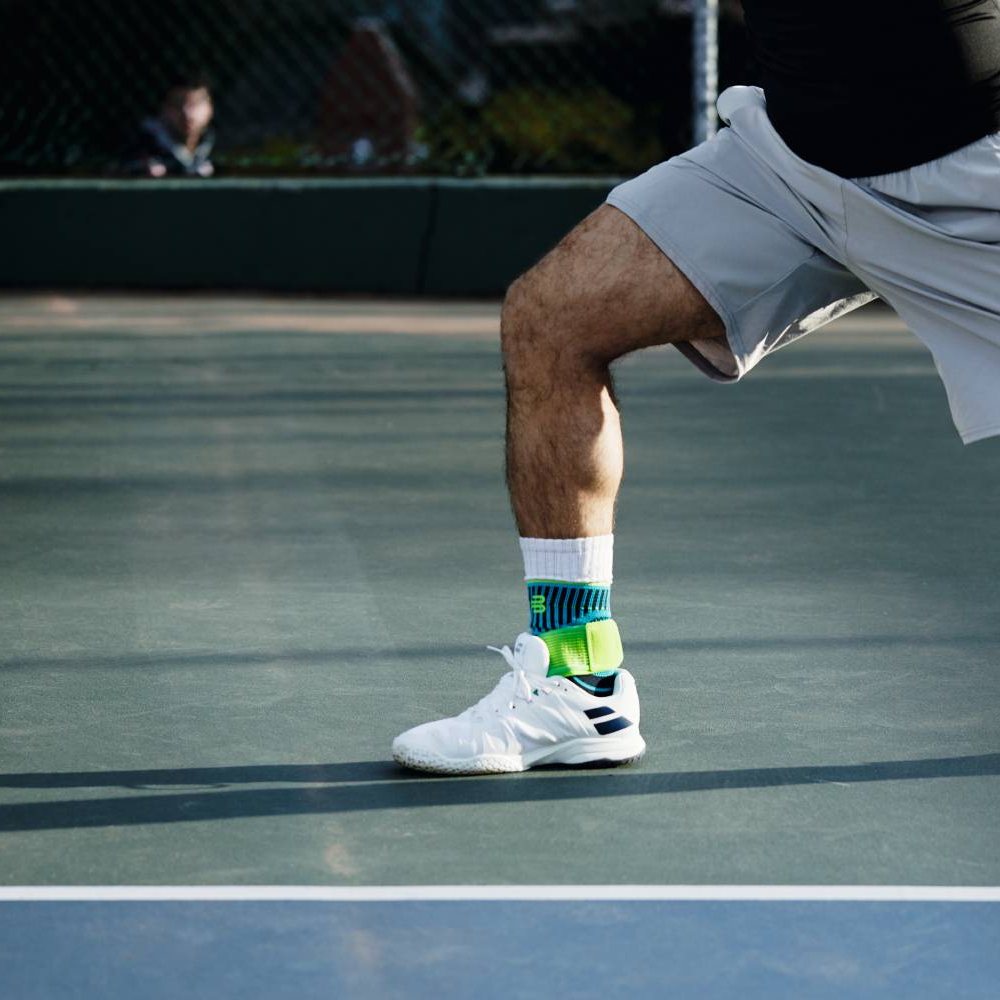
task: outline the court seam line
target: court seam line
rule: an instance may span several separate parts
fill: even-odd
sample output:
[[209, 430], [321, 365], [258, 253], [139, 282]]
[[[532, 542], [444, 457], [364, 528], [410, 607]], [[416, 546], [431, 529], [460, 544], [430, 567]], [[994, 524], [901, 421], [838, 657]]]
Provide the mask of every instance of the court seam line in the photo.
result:
[[1000, 902], [1000, 886], [768, 885], [387, 885], [331, 886], [281, 885], [151, 886], [122, 885], [116, 886], [0, 886], [0, 902], [198, 901], [203, 902], [424, 902], [502, 901], [533, 902], [612, 901], [741, 902], [924, 902], [973, 903]]

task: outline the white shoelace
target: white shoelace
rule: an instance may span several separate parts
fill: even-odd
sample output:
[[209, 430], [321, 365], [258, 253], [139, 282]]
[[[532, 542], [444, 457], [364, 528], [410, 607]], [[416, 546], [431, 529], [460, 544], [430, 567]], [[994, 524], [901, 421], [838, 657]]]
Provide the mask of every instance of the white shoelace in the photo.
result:
[[468, 710], [480, 717], [487, 711], [499, 712], [501, 708], [511, 708], [514, 704], [514, 699], [520, 699], [530, 703], [533, 699], [534, 689], [527, 673], [517, 661], [510, 646], [499, 647], [487, 646], [487, 650], [501, 654], [511, 671], [503, 676], [492, 691]]

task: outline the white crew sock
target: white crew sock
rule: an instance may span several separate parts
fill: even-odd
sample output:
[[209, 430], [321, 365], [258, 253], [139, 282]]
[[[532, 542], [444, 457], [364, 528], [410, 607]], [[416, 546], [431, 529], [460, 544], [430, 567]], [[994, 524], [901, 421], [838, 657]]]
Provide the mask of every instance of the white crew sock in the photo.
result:
[[614, 534], [571, 539], [519, 538], [524, 564], [525, 580], [554, 580], [578, 583], [612, 583], [612, 574]]

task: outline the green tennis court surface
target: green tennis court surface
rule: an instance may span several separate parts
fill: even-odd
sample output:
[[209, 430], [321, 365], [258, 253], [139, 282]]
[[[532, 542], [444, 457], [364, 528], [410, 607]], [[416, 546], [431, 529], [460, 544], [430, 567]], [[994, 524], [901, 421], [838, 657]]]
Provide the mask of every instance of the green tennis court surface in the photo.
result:
[[[638, 768], [461, 779], [409, 776], [387, 760], [391, 737], [411, 724], [462, 709], [493, 686], [503, 662], [482, 647], [511, 641], [527, 620], [519, 557], [502, 484], [503, 401], [494, 305], [283, 300], [10, 297], [0, 300], [0, 590], [0, 881], [5, 885], [778, 885], [995, 886], [1000, 884], [1000, 573], [1000, 443], [961, 446], [929, 356], [885, 312], [864, 312], [782, 352], [737, 388], [711, 385], [669, 348], [632, 357], [618, 367], [629, 463], [617, 530], [615, 611], [642, 697], [647, 756]], [[583, 952], [599, 940], [604, 919], [594, 903], [579, 934]], [[947, 939], [951, 909], [925, 916]], [[902, 932], [901, 966], [923, 938]], [[996, 902], [966, 911], [996, 923]]]

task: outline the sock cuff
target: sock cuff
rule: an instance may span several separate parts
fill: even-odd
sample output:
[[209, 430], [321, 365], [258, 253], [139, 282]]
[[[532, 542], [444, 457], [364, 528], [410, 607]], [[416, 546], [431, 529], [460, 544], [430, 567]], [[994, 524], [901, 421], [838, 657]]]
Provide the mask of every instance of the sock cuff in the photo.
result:
[[546, 539], [521, 537], [519, 541], [524, 563], [525, 580], [550, 580], [581, 583], [592, 582], [610, 583], [612, 579], [614, 534], [572, 539]]

